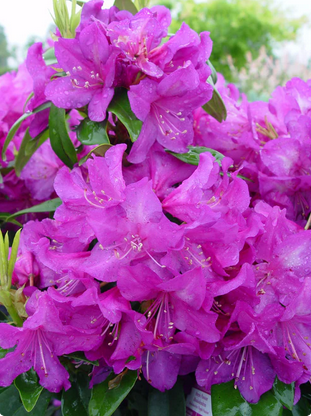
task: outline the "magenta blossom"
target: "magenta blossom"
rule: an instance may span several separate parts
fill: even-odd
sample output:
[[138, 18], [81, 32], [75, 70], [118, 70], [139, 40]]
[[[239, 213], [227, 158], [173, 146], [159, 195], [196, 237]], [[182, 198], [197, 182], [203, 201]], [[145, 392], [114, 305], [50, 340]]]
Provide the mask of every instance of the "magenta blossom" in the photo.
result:
[[143, 121], [143, 126], [140, 134], [133, 146], [130, 154], [128, 160], [133, 163], [138, 163], [143, 161], [152, 145], [156, 140], [164, 147], [170, 150], [181, 153], [187, 151], [187, 146], [191, 144], [193, 139], [192, 111], [198, 107], [206, 103], [212, 96], [212, 88], [209, 84], [200, 81], [198, 73], [190, 61], [186, 61], [184, 65], [158, 83], [157, 82], [147, 78], [143, 80], [137, 85], [131, 87], [129, 93], [129, 98], [132, 110], [139, 119]]
[[0, 361], [1, 386], [9, 386], [18, 375], [23, 373], [34, 367], [39, 377], [41, 385], [52, 392], [58, 392], [63, 388], [67, 389], [70, 388], [69, 375], [65, 368], [59, 362], [58, 356], [85, 349], [92, 349], [97, 345], [100, 340], [100, 336], [87, 334], [77, 330], [73, 327], [62, 323], [59, 316], [59, 311], [55, 304], [46, 292], [40, 293], [37, 291], [33, 295], [37, 300], [35, 310], [26, 309], [31, 315], [25, 322], [22, 328], [18, 328], [5, 324], [0, 324], [0, 343], [3, 348], [11, 348], [18, 344], [15, 350], [6, 354]]
[[96, 21], [84, 28], [76, 39], [64, 39], [60, 38], [55, 44], [55, 53], [59, 64], [66, 73], [66, 77], [61, 77], [49, 83], [46, 88], [45, 93], [48, 99], [52, 101], [56, 106], [63, 108], [79, 108], [88, 104], [88, 114], [91, 120], [96, 121], [101, 121], [105, 119], [107, 108], [113, 96], [114, 92], [112, 86], [114, 79], [116, 54], [112, 50], [104, 33], [100, 25]]

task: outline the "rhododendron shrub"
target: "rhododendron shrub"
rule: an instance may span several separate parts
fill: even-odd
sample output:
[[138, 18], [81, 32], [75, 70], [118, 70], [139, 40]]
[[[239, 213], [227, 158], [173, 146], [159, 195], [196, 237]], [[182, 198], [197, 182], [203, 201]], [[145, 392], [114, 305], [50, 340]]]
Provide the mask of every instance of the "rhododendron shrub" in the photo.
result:
[[0, 77], [1, 103], [0, 111], [1, 169], [1, 219], [4, 232], [0, 239], [1, 318], [0, 329], [0, 410], [5, 416], [10, 402], [11, 415], [23, 412], [22, 406], [33, 415], [53, 414], [60, 407], [63, 415], [147, 415], [165, 414], [186, 415], [185, 397], [194, 385], [212, 395], [213, 415], [264, 414], [299, 414], [310, 407], [307, 400], [311, 370], [311, 313], [309, 301], [311, 292], [310, 169], [311, 84], [295, 78], [274, 92], [269, 103], [248, 103], [234, 85], [227, 85], [208, 60], [213, 46], [208, 31], [198, 34], [185, 24], [173, 35], [169, 34], [170, 11], [161, 5], [134, 11], [134, 4], [128, 2], [129, 10], [116, 8], [104, 9], [102, 0], [92, 0], [84, 4], [81, 12], [75, 13], [75, 1], [71, 17], [61, 2], [55, 2], [55, 15], [59, 26], [47, 51], [38, 42], [30, 47], [25, 63], [15, 72]]

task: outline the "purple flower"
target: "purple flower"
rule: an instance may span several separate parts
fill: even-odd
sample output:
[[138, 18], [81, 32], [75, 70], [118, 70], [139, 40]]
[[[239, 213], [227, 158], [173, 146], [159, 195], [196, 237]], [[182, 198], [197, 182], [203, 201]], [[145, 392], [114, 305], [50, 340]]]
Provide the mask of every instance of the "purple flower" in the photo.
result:
[[88, 213], [87, 221], [94, 231], [99, 242], [92, 251], [90, 258], [84, 264], [83, 270], [87, 273], [101, 281], [116, 281], [119, 267], [128, 264], [135, 259], [151, 259], [157, 267], [163, 268], [159, 261], [163, 254], [168, 250], [178, 249], [182, 242], [183, 231], [179, 227], [168, 220], [163, 213], [160, 202], [154, 193], [148, 180], [145, 178], [140, 181], [127, 186], [125, 190], [125, 201], [114, 207], [102, 211], [95, 209]]
[[145, 161], [139, 164], [131, 165], [123, 169], [124, 178], [127, 184], [136, 182], [145, 177], [149, 177], [152, 181], [152, 187], [159, 199], [162, 200], [171, 192], [175, 189], [175, 185], [178, 184], [189, 177], [195, 169], [195, 166], [184, 163], [168, 153], [164, 151], [163, 147], [158, 143], [154, 143]]
[[[104, 209], [117, 205], [125, 199], [124, 192], [125, 186], [122, 173], [122, 159], [126, 146], [123, 144], [112, 147], [106, 152], [105, 157], [94, 157], [86, 162], [87, 172], [84, 167], [80, 168], [77, 167], [70, 171], [67, 167], [61, 169], [55, 179], [55, 190], [65, 206], [70, 210], [82, 213], [84, 218], [86, 210], [93, 208]], [[62, 206], [56, 213], [55, 218], [62, 220], [61, 212], [63, 208]]]
[[33, 294], [33, 297], [38, 297], [35, 310], [31, 311], [27, 308], [28, 313], [32, 312], [31, 316], [26, 320], [22, 328], [13, 327], [8, 324], [0, 324], [0, 345], [4, 348], [11, 348], [18, 344], [14, 351], [7, 353], [5, 357], [0, 360], [0, 386], [9, 386], [17, 376], [33, 367], [38, 375], [42, 386], [52, 392], [58, 392], [63, 388], [67, 389], [70, 388], [69, 375], [65, 368], [59, 363], [58, 356], [76, 351], [94, 348], [101, 339], [96, 335], [90, 335], [76, 330], [69, 325], [63, 325], [59, 317], [59, 310], [46, 292], [40, 293], [38, 291]]
[[285, 365], [279, 365], [283, 363], [276, 360], [276, 367], [280, 380], [285, 379], [287, 383], [297, 380], [301, 375], [302, 369], [310, 378], [311, 362], [310, 345], [311, 329], [311, 312], [309, 300], [311, 281], [310, 277], [305, 279], [303, 286], [298, 294], [292, 299], [291, 303], [287, 306], [283, 315], [275, 329], [274, 333], [271, 337], [271, 342], [277, 347], [279, 347], [279, 357], [283, 357], [290, 363], [296, 362], [296, 366], [292, 364], [293, 371], [289, 372]]
[[163, 69], [165, 74], [169, 74], [175, 71], [184, 65], [184, 62], [190, 60], [196, 69], [200, 72], [200, 80], [205, 81], [211, 73], [210, 69], [206, 63], [210, 56], [212, 49], [212, 42], [209, 36], [209, 32], [203, 32], [199, 35], [186, 24], [183, 22], [180, 29], [176, 33], [175, 35], [170, 37], [170, 39], [159, 47], [151, 51], [150, 58]]
[[33, 198], [40, 201], [51, 198], [55, 191], [53, 186], [55, 177], [57, 173], [63, 164], [53, 151], [49, 142], [49, 140], [41, 145], [39, 149], [36, 151], [22, 171], [20, 177], [24, 181], [26, 186], [30, 191]]
[[186, 222], [191, 222], [196, 220], [203, 223], [215, 220], [232, 210], [236, 213], [243, 213], [248, 207], [250, 198], [248, 188], [246, 182], [232, 174], [234, 180], [230, 181], [226, 172], [233, 161], [228, 158], [223, 159], [222, 163], [223, 171], [223, 178], [220, 180], [219, 167], [214, 158], [210, 153], [206, 152], [200, 155], [200, 161], [198, 167], [191, 176], [187, 179], [177, 188], [168, 195], [163, 202], [163, 208], [169, 212], [174, 216]]
[[155, 48], [159, 46], [162, 38], [167, 36], [167, 29], [171, 22], [170, 11], [162, 6], [157, 6], [151, 9], [144, 8], [134, 16], [129, 19], [125, 19], [120, 21], [115, 21], [109, 24], [107, 28], [107, 35], [114, 46], [119, 49], [121, 54], [119, 57], [122, 61], [133, 64], [143, 72], [151, 77], [160, 78], [163, 74], [163, 70], [149, 59], [149, 56]]
[[193, 139], [192, 112], [195, 109], [206, 103], [212, 96], [212, 87], [208, 84], [200, 81], [199, 75], [190, 61], [186, 61], [182, 67], [178, 69], [158, 83], [150, 79], [144, 79], [137, 85], [131, 86], [130, 90], [128, 94], [132, 110], [139, 119], [143, 121], [142, 130], [137, 140], [134, 144], [128, 159], [131, 163], [138, 163], [143, 161], [151, 147], [156, 140], [164, 147], [168, 149], [179, 153], [186, 152]]
[[119, 274], [118, 285], [123, 296], [129, 300], [134, 301], [144, 301], [154, 299], [150, 306], [145, 313], [147, 318], [142, 317], [137, 321], [138, 327], [142, 332], [146, 331], [153, 332], [153, 339], [160, 339], [167, 343], [172, 341], [176, 328], [200, 339], [207, 342], [214, 342], [219, 340], [219, 332], [215, 325], [217, 315], [205, 309], [206, 283], [202, 270], [198, 268], [193, 269], [185, 273], [163, 281], [157, 274], [142, 264], [134, 266], [129, 266], [121, 270]]
[[55, 53], [59, 64], [66, 73], [66, 77], [61, 77], [49, 83], [46, 88], [45, 93], [48, 99], [52, 101], [56, 106], [63, 108], [78, 108], [88, 105], [88, 114], [91, 120], [96, 121], [101, 121], [105, 119], [107, 108], [113, 96], [114, 92], [112, 86], [114, 79], [116, 54], [112, 50], [100, 24], [95, 22], [85, 27], [76, 39], [64, 39], [60, 38], [55, 44]]

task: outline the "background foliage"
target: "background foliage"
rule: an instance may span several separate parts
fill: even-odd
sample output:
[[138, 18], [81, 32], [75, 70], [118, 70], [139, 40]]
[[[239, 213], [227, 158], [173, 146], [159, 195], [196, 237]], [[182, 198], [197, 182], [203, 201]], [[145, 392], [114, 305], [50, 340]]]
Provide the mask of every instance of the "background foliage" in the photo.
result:
[[251, 51], [254, 59], [258, 56], [261, 47], [265, 46], [267, 53], [273, 56], [273, 50], [277, 43], [296, 39], [299, 30], [307, 21], [306, 17], [295, 19], [290, 17], [283, 11], [277, 8], [272, 1], [252, 0], [211, 0], [200, 2], [193, 0], [183, 0], [179, 2], [165, 0], [161, 3], [170, 8], [175, 19], [171, 27], [172, 33], [179, 29], [182, 20], [197, 32], [210, 31], [213, 42], [213, 49], [211, 57], [212, 62], [217, 63], [217, 71], [221, 72], [229, 82], [234, 80], [226, 56], [231, 56], [235, 67], [239, 70], [244, 67], [247, 61], [246, 52]]

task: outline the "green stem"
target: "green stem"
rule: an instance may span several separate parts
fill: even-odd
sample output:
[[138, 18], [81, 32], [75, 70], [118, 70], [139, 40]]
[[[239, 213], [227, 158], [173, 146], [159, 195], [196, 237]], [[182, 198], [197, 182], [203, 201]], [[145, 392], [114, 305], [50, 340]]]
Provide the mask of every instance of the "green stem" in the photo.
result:
[[16, 326], [21, 327], [22, 327], [23, 323], [23, 321], [18, 314], [13, 305], [10, 307], [6, 307], [7, 310], [12, 319], [16, 325]]

